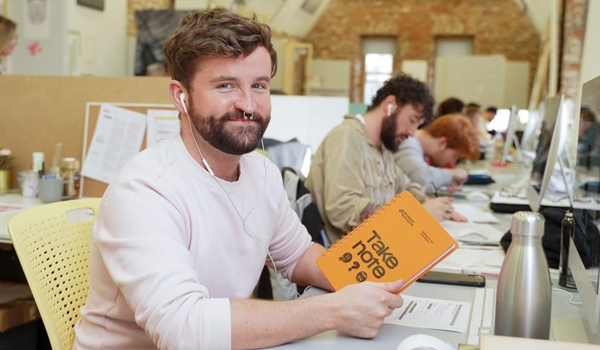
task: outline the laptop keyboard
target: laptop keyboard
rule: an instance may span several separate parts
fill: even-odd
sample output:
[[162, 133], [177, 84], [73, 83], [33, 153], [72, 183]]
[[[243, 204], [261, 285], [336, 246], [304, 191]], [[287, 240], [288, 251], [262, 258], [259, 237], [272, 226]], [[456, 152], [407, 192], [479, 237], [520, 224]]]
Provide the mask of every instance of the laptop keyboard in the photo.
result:
[[475, 288], [475, 294], [471, 316], [471, 321], [468, 333], [467, 344], [472, 345], [479, 345], [479, 336], [487, 334], [493, 334], [493, 325], [496, 289], [492, 288]]

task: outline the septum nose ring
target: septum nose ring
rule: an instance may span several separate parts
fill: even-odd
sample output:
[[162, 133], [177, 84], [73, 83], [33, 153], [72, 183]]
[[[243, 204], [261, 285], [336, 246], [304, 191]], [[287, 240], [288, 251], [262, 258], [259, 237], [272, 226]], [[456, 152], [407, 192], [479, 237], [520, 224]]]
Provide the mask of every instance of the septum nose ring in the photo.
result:
[[250, 114], [252, 115], [247, 115], [246, 112], [243, 112], [243, 114], [244, 118], [248, 119], [253, 120], [254, 113]]

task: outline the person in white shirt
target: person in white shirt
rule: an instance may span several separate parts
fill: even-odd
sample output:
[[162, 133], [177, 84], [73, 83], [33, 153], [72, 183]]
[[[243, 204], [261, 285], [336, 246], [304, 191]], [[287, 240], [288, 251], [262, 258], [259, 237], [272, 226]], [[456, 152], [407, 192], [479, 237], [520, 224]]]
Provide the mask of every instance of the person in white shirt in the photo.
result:
[[281, 177], [276, 167], [264, 157], [253, 151], [269, 123], [271, 111], [269, 83], [276, 70], [276, 54], [271, 44], [269, 27], [252, 19], [246, 19], [222, 8], [187, 14], [165, 46], [165, 55], [172, 80], [169, 85], [169, 93], [182, 118], [180, 137], [161, 142], [136, 156], [109, 186], [102, 201], [94, 231], [90, 254], [89, 296], [76, 327], [75, 349], [249, 349], [275, 346], [329, 330], [337, 330], [353, 336], [367, 338], [376, 336], [384, 318], [402, 304], [402, 297], [396, 294], [403, 282], [355, 284], [326, 295], [288, 301], [263, 301], [250, 298], [265, 262], [299, 285], [311, 285], [331, 290], [331, 286], [314, 263], [325, 248], [310, 242], [310, 237], [291, 209], [284, 192]]
[[481, 108], [479, 104], [471, 102], [467, 106], [466, 111], [466, 115], [469, 119], [477, 132], [480, 140], [484, 141], [490, 138], [487, 129], [487, 124], [485, 119], [481, 112]]
[[434, 190], [446, 186], [450, 192], [455, 192], [468, 178], [467, 172], [459, 168], [453, 168], [461, 157], [474, 161], [478, 159], [480, 154], [477, 133], [469, 120], [461, 114], [450, 114], [438, 118], [424, 128], [417, 130], [416, 135], [404, 141], [394, 155], [395, 162], [412, 181], [421, 184], [425, 189]]

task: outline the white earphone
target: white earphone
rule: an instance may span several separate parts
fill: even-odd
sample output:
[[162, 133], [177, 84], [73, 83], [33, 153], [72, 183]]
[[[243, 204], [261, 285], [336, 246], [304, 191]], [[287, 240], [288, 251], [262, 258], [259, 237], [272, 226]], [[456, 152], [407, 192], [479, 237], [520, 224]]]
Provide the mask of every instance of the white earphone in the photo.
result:
[[191, 119], [188, 112], [185, 102], [185, 93], [182, 92], [179, 96], [179, 98], [185, 113], [186, 113], [189, 125], [190, 131], [192, 133], [192, 137], [200, 154], [202, 161], [210, 175], [214, 177], [215, 177], [215, 175], [213, 171], [207, 161], [204, 157], [198, 145], [194, 136], [193, 135], [193, 130], [191, 124]]
[[392, 112], [392, 105], [390, 102], [387, 106], [387, 115], [388, 117], [391, 116]]
[[187, 116], [188, 113], [187, 108], [185, 102], [185, 93], [182, 92], [179, 96], [180, 101], [184, 110]]

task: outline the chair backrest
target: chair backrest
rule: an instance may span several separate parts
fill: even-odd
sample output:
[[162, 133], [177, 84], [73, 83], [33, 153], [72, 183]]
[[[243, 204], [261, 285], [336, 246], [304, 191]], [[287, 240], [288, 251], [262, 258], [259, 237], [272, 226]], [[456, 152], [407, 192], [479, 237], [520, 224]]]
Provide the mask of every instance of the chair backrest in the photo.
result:
[[[9, 221], [8, 228], [12, 241], [48, 334], [53, 350], [70, 350], [74, 339], [74, 327], [79, 317], [79, 309], [85, 304], [89, 288], [88, 281], [89, 270], [88, 266], [89, 252], [93, 226], [97, 213], [100, 200], [95, 198], [59, 202], [29, 209], [15, 216]], [[93, 215], [71, 222], [67, 216], [68, 212], [74, 213], [75, 209], [91, 209]]]

